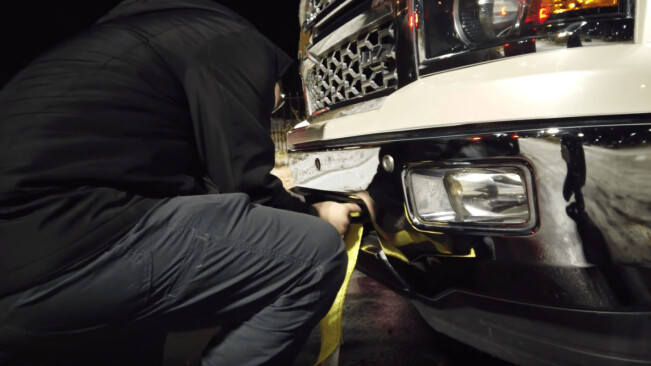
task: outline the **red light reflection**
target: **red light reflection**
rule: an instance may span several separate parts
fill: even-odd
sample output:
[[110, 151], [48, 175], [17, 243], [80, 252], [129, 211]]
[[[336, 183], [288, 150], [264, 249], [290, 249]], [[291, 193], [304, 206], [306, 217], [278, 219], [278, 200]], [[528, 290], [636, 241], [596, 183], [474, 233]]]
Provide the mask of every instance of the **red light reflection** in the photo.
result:
[[325, 107], [325, 108], [320, 109], [312, 113], [314, 114], [311, 115], [316, 116], [318, 115], [326, 112], [329, 111], [329, 107]]
[[548, 20], [550, 11], [550, 2], [557, 0], [530, 0], [531, 2], [525, 19], [525, 23], [536, 22], [539, 24], [545, 23]]
[[419, 20], [419, 16], [417, 12], [415, 13], [411, 13], [409, 17], [409, 28], [412, 29], [415, 27], [417, 28], [418, 26]]
[[482, 137], [476, 136], [477, 137], [472, 137], [471, 140], [474, 141], [478, 141], [482, 140]]

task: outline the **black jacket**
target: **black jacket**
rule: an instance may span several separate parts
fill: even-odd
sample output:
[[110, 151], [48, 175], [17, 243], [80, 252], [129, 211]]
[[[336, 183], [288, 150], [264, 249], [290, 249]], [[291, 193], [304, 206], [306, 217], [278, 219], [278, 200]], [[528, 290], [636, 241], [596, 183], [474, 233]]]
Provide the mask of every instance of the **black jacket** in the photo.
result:
[[124, 234], [154, 205], [170, 197], [216, 192], [246, 192], [255, 203], [314, 214], [314, 209], [289, 195], [278, 179], [269, 174], [274, 162], [269, 115], [274, 101], [273, 86], [289, 64], [289, 58], [237, 14], [208, 0], [128, 0], [119, 5], [87, 31], [60, 45], [30, 64], [8, 83], [0, 93], [0, 296], [43, 281], [82, 263], [100, 253]]

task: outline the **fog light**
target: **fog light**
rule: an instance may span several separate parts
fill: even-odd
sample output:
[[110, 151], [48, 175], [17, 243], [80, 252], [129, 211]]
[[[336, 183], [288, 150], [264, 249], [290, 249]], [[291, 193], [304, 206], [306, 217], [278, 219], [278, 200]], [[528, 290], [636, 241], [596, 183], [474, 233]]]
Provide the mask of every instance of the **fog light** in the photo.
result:
[[512, 162], [508, 165], [490, 164], [460, 163], [442, 166], [430, 165], [411, 165], [403, 173], [403, 182], [409, 217], [416, 227], [425, 228], [433, 227], [438, 228], [445, 227], [499, 231], [514, 231], [527, 230], [534, 226], [536, 221], [533, 199], [531, 172], [524, 163], [518, 164]]

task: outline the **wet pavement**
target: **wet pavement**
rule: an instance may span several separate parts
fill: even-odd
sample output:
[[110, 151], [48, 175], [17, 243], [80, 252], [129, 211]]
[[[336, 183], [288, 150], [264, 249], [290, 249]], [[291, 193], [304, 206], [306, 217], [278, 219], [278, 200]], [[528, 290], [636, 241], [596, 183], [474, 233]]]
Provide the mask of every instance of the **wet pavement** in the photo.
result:
[[[496, 359], [487, 354], [480, 352], [431, 329], [421, 318], [416, 309], [406, 300], [369, 277], [355, 271], [349, 286], [344, 306], [343, 331], [344, 343], [341, 347], [339, 366], [393, 366], [398, 365], [421, 366], [459, 366], [463, 365], [508, 366], [512, 364]], [[320, 342], [318, 329], [312, 333], [294, 366], [312, 366], [318, 354]]]
[[[355, 272], [349, 286], [344, 306], [343, 331], [344, 343], [341, 347], [339, 366], [394, 366], [398, 365], [421, 366], [462, 366], [470, 365], [495, 366], [510, 366], [511, 364], [500, 360], [465, 345], [435, 331], [426, 325], [412, 305], [401, 297], [365, 275]], [[181, 334], [173, 334], [168, 337], [164, 362], [164, 366], [189, 365], [197, 365], [200, 352], [216, 330], [205, 331]], [[312, 366], [316, 360], [320, 344], [320, 335], [317, 327], [307, 341], [294, 366]]]

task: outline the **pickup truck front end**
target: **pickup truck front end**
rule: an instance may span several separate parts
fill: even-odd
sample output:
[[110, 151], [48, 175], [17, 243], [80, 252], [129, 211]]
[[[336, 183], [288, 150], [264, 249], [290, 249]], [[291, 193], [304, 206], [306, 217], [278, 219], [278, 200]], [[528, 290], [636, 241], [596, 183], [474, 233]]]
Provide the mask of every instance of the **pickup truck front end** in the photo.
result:
[[643, 1], [609, 0], [413, 0], [409, 1], [309, 0], [303, 6], [304, 18], [299, 56], [308, 112], [307, 121], [289, 132], [290, 165], [298, 194], [339, 196], [343, 202], [355, 191], [368, 190], [379, 207], [375, 224], [368, 225], [357, 268], [410, 299], [433, 328], [501, 358], [521, 365], [651, 365], [651, 226], [651, 8]]

